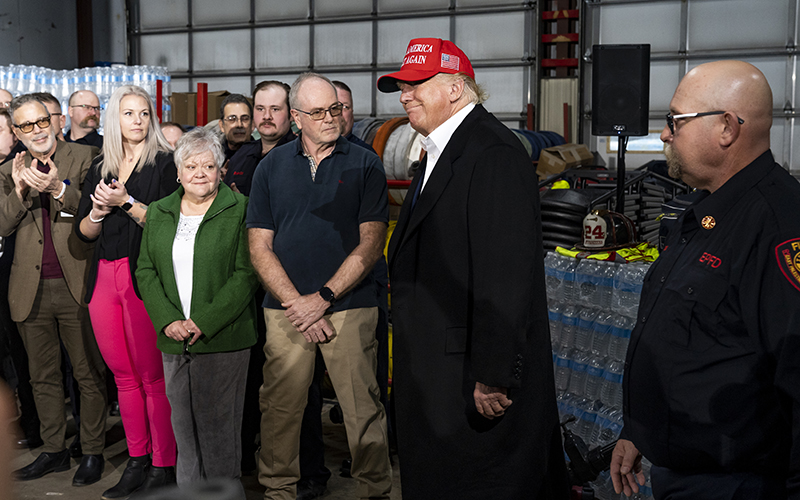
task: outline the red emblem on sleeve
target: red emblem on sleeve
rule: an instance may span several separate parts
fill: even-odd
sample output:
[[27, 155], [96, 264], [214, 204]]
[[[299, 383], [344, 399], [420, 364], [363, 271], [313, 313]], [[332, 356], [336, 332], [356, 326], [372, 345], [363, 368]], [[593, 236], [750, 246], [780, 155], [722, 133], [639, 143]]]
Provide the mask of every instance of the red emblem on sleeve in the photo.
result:
[[782, 243], [776, 246], [775, 251], [779, 267], [784, 275], [794, 287], [800, 291], [800, 238], [796, 238]]

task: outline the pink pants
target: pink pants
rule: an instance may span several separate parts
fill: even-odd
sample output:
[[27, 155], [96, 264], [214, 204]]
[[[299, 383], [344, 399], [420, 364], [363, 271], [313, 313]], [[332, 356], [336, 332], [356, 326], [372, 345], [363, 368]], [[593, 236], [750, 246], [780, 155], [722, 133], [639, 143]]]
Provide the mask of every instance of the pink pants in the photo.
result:
[[90, 316], [99, 349], [114, 375], [118, 390], [120, 410], [130, 456], [141, 456], [153, 453], [153, 465], [163, 467], [175, 465], [177, 448], [171, 424], [171, 410], [165, 391], [162, 357], [156, 346], [157, 335], [143, 303], [135, 294], [130, 273], [128, 257], [113, 261], [99, 260], [97, 278], [89, 308]]

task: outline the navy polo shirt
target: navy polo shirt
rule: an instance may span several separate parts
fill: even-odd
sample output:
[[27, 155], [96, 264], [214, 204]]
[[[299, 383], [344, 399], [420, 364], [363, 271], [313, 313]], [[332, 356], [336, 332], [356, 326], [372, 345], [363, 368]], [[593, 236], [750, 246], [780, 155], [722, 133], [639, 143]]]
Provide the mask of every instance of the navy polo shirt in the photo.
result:
[[[304, 157], [300, 139], [274, 149], [259, 164], [254, 175], [247, 218], [247, 227], [268, 229], [275, 232], [273, 249], [290, 279], [300, 293], [304, 295], [316, 292], [335, 274], [345, 259], [360, 242], [359, 225], [366, 222], [377, 221], [386, 223], [388, 219], [388, 200], [386, 180], [382, 164], [378, 156], [360, 147], [353, 146], [341, 136], [337, 141], [333, 152], [318, 165], [316, 177], [312, 180], [308, 158]], [[372, 273], [347, 294], [338, 298], [331, 311], [378, 306]], [[268, 294], [263, 303], [264, 308], [281, 309], [280, 301]]]

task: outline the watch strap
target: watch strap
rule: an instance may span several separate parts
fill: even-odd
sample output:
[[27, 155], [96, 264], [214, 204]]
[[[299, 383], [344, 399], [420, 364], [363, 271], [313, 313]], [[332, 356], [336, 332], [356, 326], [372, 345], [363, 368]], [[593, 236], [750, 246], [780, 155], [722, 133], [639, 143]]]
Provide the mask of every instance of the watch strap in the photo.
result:
[[318, 292], [324, 300], [328, 301], [331, 305], [333, 305], [336, 299], [334, 294], [331, 289], [325, 286], [323, 286]]

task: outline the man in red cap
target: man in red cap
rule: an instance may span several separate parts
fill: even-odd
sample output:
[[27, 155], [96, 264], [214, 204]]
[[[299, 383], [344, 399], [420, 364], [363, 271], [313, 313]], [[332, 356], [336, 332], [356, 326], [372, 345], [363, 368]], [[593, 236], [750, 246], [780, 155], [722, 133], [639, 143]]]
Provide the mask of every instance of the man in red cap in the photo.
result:
[[424, 135], [423, 144], [427, 153], [405, 199], [388, 251], [392, 292], [394, 373], [393, 381], [403, 496], [414, 500], [450, 498], [566, 499], [568, 490], [556, 408], [544, 282], [541, 229], [536, 180], [530, 160], [519, 140], [480, 104], [486, 96], [474, 79], [474, 72], [467, 56], [450, 41], [426, 38], [410, 41], [401, 70], [378, 79], [378, 89], [384, 92], [400, 91], [400, 100], [414, 129]]

